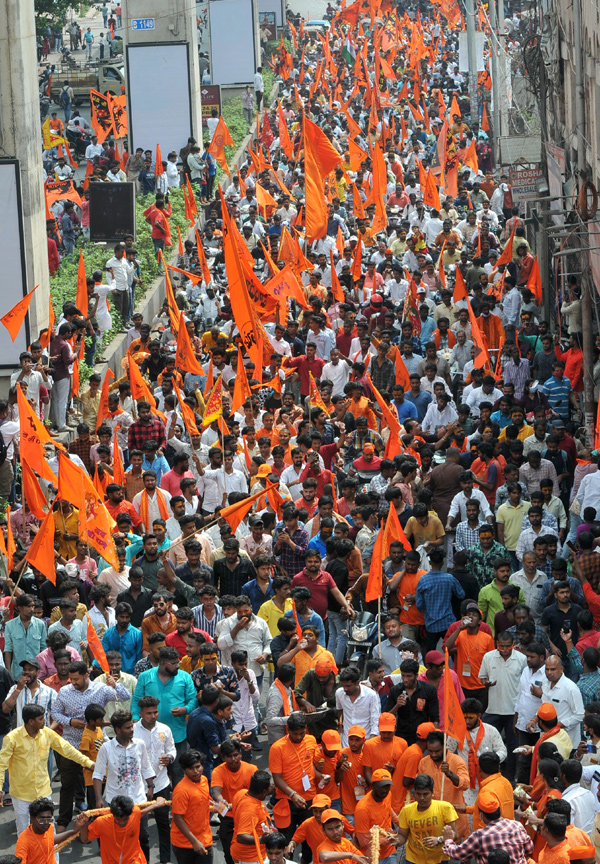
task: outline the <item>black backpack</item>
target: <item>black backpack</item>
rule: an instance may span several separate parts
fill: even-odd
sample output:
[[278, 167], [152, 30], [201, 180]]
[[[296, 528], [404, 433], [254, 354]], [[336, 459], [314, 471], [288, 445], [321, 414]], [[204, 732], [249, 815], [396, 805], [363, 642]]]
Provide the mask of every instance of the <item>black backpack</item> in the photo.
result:
[[61, 105], [64, 109], [70, 105], [70, 98], [68, 88], [64, 88], [61, 90], [60, 99]]

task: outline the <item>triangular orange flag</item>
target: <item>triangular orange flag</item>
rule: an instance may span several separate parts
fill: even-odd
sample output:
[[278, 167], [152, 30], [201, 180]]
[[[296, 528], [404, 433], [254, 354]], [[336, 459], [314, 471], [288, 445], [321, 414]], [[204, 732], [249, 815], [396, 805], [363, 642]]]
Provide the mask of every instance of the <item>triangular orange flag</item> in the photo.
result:
[[225, 154], [225, 146], [236, 147], [227, 126], [222, 116], [220, 116], [209, 146], [207, 152], [215, 158], [229, 177], [231, 176], [229, 166]]
[[488, 118], [487, 110], [485, 101], [483, 105], [482, 116], [481, 127], [484, 132], [489, 132], [490, 128]]
[[[182, 256], [183, 256], [184, 252], [184, 246], [182, 238], [181, 231], [179, 225], [177, 225], [178, 239], [178, 254]], [[184, 190], [185, 192], [185, 188], [184, 186]]]
[[29, 510], [38, 520], [43, 520], [47, 514], [49, 505], [36, 476], [26, 461], [21, 462], [22, 475], [21, 480], [23, 497]]
[[87, 281], [85, 264], [83, 254], [83, 249], [80, 250], [77, 279], [77, 287], [75, 303], [82, 314], [82, 318], [87, 318], [88, 312], [88, 300]]
[[210, 284], [211, 280], [211, 276], [203, 246], [198, 230], [196, 229], [197, 250], [199, 261], [206, 286]]
[[333, 256], [333, 250], [330, 249], [331, 286], [332, 292], [335, 300], [338, 302], [344, 303], [346, 298], [336, 271]]
[[401, 385], [406, 393], [410, 390], [410, 380], [408, 371], [398, 348], [396, 352], [395, 375], [395, 384]]
[[155, 167], [155, 177], [161, 176], [164, 170], [162, 164], [162, 158], [161, 153], [160, 146], [157, 142], [156, 148]]
[[102, 425], [105, 416], [108, 416], [109, 412], [108, 399], [110, 381], [116, 377], [110, 368], [107, 368], [102, 385], [98, 412], [97, 414], [96, 429]]
[[213, 362], [212, 353], [209, 360], [209, 366], [208, 371], [206, 375], [206, 380], [203, 394], [205, 401], [208, 397], [209, 393], [213, 390], [214, 383]]
[[200, 434], [192, 408], [186, 403], [182, 393], [174, 382], [174, 391], [177, 397], [185, 427], [189, 435], [199, 436]]
[[9, 333], [14, 343], [20, 331], [26, 317], [31, 300], [35, 291], [40, 286], [36, 285], [33, 290], [29, 292], [26, 296], [11, 308], [5, 315], [0, 318], [0, 322], [5, 326]]
[[234, 533], [242, 520], [250, 510], [255, 501], [266, 493], [272, 488], [276, 488], [277, 484], [271, 483], [256, 493], [236, 503], [222, 509], [219, 513], [219, 518], [225, 518]]
[[110, 669], [104, 649], [88, 613], [86, 613], [86, 634], [88, 646], [99, 666], [104, 671], [106, 675], [110, 675]]
[[176, 352], [176, 367], [191, 374], [204, 376], [204, 371], [194, 353], [186, 326], [183, 311], [180, 314]]
[[252, 393], [248, 381], [246, 370], [244, 364], [241, 350], [238, 345], [238, 355], [235, 380], [231, 408], [232, 414], [239, 410], [239, 408], [243, 406], [247, 399], [251, 399]]
[[60, 449], [64, 449], [62, 444], [51, 437], [46, 427], [39, 419], [22, 391], [21, 387], [16, 388], [19, 415], [20, 431], [19, 445], [21, 462], [27, 461], [28, 465], [42, 478], [54, 484], [57, 482], [57, 477], [48, 465], [43, 445], [49, 443]]
[[449, 664], [449, 653], [447, 647], [445, 650], [445, 666], [443, 675], [444, 679], [443, 683], [444, 687], [444, 730], [446, 734], [458, 741], [459, 751], [462, 750], [467, 732], [466, 723], [451, 675]]
[[113, 440], [113, 482], [123, 487], [126, 481], [124, 468], [117, 436], [117, 430], [115, 426]]
[[44, 518], [36, 535], [26, 555], [26, 559], [32, 567], [40, 571], [44, 575], [54, 584], [56, 584], [55, 557], [54, 541], [55, 533], [55, 525], [53, 513], [51, 509]]
[[528, 280], [525, 287], [531, 291], [535, 298], [537, 303], [540, 304], [542, 299], [542, 285], [539, 264], [537, 255], [535, 255], [534, 262]]
[[513, 243], [515, 234], [516, 226], [512, 230], [510, 236], [507, 241], [496, 263], [496, 267], [503, 264], [508, 265], [512, 261], [513, 255]]
[[52, 338], [53, 331], [55, 320], [55, 316], [51, 296], [49, 293], [49, 321], [48, 326], [44, 333], [40, 336], [39, 341], [42, 348], [47, 348], [49, 345]]
[[11, 510], [10, 505], [7, 505], [5, 513], [7, 524], [6, 557], [7, 555], [7, 569], [9, 573], [13, 570], [14, 554], [16, 550], [16, 547], [13, 535], [10, 519], [10, 514]]

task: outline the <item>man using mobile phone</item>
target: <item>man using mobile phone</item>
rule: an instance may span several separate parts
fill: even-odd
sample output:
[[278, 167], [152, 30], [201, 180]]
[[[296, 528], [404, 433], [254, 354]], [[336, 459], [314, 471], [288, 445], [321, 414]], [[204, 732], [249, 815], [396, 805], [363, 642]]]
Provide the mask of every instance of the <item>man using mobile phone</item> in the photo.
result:
[[568, 581], [559, 581], [554, 583], [553, 590], [555, 601], [544, 609], [541, 619], [541, 625], [548, 634], [553, 652], [565, 658], [568, 652], [563, 637], [564, 632], [572, 631], [572, 636], [575, 644], [579, 638], [577, 619], [578, 614], [582, 611], [582, 607], [571, 602], [571, 590]]

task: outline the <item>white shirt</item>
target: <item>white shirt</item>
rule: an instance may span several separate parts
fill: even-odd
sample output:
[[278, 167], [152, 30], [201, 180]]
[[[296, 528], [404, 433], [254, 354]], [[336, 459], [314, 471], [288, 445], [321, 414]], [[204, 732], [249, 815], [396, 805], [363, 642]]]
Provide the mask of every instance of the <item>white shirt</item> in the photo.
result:
[[510, 578], [511, 583], [521, 589], [525, 596], [525, 603], [529, 607], [535, 622], [539, 624], [544, 606], [543, 605], [543, 596], [542, 587], [548, 577], [543, 571], [537, 570], [533, 582], [530, 582], [523, 569], [512, 574]]
[[321, 380], [326, 380], [331, 382], [333, 386], [332, 391], [332, 396], [340, 395], [344, 395], [344, 386], [349, 382], [351, 373], [351, 366], [342, 360], [339, 360], [337, 365], [332, 362], [326, 363], [322, 370], [321, 376]]
[[[499, 731], [489, 724], [480, 721], [484, 728], [484, 736], [477, 750], [478, 756], [485, 752], [492, 752], [498, 755], [501, 762], [505, 760], [507, 756], [507, 750]], [[468, 764], [469, 745], [465, 740], [465, 745], [460, 754], [466, 763]], [[467, 735], [470, 735], [473, 743], [476, 744], [477, 735], [479, 730], [477, 726], [472, 730], [467, 730]]]
[[100, 640], [103, 638], [108, 628], [116, 625], [116, 616], [114, 610], [109, 605], [106, 609], [108, 620], [108, 624], [103, 614], [98, 610], [96, 606], [91, 606], [88, 611], [89, 617]]
[[526, 656], [520, 652], [513, 650], [510, 656], [505, 660], [496, 649], [486, 653], [483, 658], [479, 673], [480, 678], [487, 678], [492, 685], [495, 681], [495, 686], [488, 687], [488, 706], [487, 711], [492, 714], [504, 715], [513, 714], [519, 693], [519, 687], [521, 674], [527, 663]]
[[228, 495], [232, 492], [238, 492], [246, 494], [248, 491], [248, 484], [245, 475], [241, 472], [233, 469], [231, 473], [227, 473], [223, 467], [222, 471], [223, 477], [223, 488]]
[[169, 785], [167, 766], [160, 764], [160, 756], [168, 756], [172, 762], [176, 759], [177, 755], [171, 729], [165, 724], [158, 721], [152, 729], [146, 729], [139, 719], [134, 725], [134, 737], [144, 743], [150, 764], [154, 772], [156, 792], [160, 792]]
[[237, 614], [218, 623], [222, 625], [217, 641], [217, 645], [220, 651], [224, 649], [244, 649], [248, 652], [249, 660], [249, 669], [259, 676], [264, 675], [264, 669], [253, 658], [269, 651], [271, 639], [271, 635], [266, 621], [254, 615], [246, 627], [242, 627], [234, 639], [231, 634], [232, 629], [238, 624]]
[[298, 480], [305, 466], [302, 464], [297, 472], [296, 469], [293, 465], [290, 465], [285, 468], [280, 476], [281, 482], [288, 486], [290, 495], [294, 503], [301, 495], [301, 484], [291, 485], [294, 481]]
[[544, 682], [542, 686], [542, 701], [551, 702], [556, 710], [558, 722], [562, 724], [571, 738], [574, 749], [578, 746], [581, 739], [580, 725], [584, 715], [584, 707], [581, 693], [575, 684], [564, 673], [553, 688], [549, 681]]
[[180, 175], [176, 163], [167, 160], [167, 166], [166, 173], [168, 185], [171, 188], [175, 188], [179, 187], [180, 183]]
[[600, 806], [595, 795], [590, 791], [581, 787], [579, 784], [572, 784], [565, 789], [562, 795], [562, 799], [568, 801], [571, 806], [571, 824], [592, 836], [594, 825], [594, 820]]
[[532, 684], [539, 681], [542, 685], [547, 682], [544, 664], [539, 669], [534, 671], [527, 666], [523, 668], [519, 684], [519, 689], [515, 711], [518, 715], [518, 720], [516, 726], [517, 729], [525, 732], [527, 723], [537, 715], [537, 711], [542, 703], [542, 698], [533, 696], [530, 689]]
[[581, 482], [577, 493], [576, 500], [580, 502], [582, 515], [586, 508], [594, 508], [597, 512], [600, 511], [600, 472], [595, 472], [585, 476]]
[[[146, 530], [150, 529], [154, 520], [162, 518], [159, 507], [159, 494], [163, 497], [168, 510], [171, 495], [163, 489], [156, 487], [153, 494], [148, 493], [147, 501], [148, 503], [148, 524]], [[145, 490], [136, 494], [132, 502], [138, 514], [140, 513], [141, 501], [142, 494]]]
[[120, 261], [114, 256], [107, 261], [106, 266], [108, 268], [112, 268], [115, 286], [118, 291], [127, 291], [129, 286], [129, 275], [134, 269], [134, 265], [129, 263], [124, 254]]
[[150, 762], [144, 741], [134, 737], [127, 747], [119, 744], [116, 738], [109, 740], [99, 749], [93, 773], [93, 779], [103, 780], [106, 774], [106, 783], [103, 796], [108, 805], [116, 795], [126, 795], [133, 799], [134, 803], [138, 804], [146, 800], [146, 789], [144, 781], [155, 776], [155, 772]]
[[458, 419], [458, 415], [455, 409], [449, 403], [441, 412], [435, 401], [429, 404], [422, 424], [422, 428], [425, 433], [435, 433], [440, 426], [444, 426]]
[[111, 606], [116, 606], [116, 598], [121, 591], [129, 590], [130, 584], [128, 576], [130, 567], [125, 565], [123, 571], [119, 572], [112, 567], [105, 567], [100, 573], [97, 580], [99, 584], [106, 584], [110, 586], [111, 590]]
[[461, 522], [467, 519], [466, 505], [472, 501], [477, 500], [480, 505], [480, 516], [485, 519], [492, 514], [489, 505], [483, 493], [477, 489], [473, 489], [468, 499], [463, 491], [456, 494], [452, 500], [448, 515], [448, 522], [459, 513]]
[[273, 348], [274, 352], [275, 352], [283, 356], [291, 357], [291, 348], [290, 344], [283, 339], [278, 340], [273, 336], [269, 335], [269, 339]]
[[352, 701], [341, 688], [336, 693], [336, 709], [343, 711], [343, 730], [341, 734], [342, 747], [348, 746], [348, 729], [354, 725], [361, 725], [365, 730], [367, 739], [379, 734], [378, 722], [381, 711], [381, 704], [378, 694], [360, 683], [360, 692], [356, 700]]
[[502, 397], [503, 393], [498, 388], [494, 388], [491, 393], [485, 393], [482, 386], [472, 390], [469, 394], [466, 400], [466, 404], [471, 408], [474, 417], [479, 417], [479, 406], [481, 402], [489, 402], [493, 405], [496, 401]]
[[95, 156], [101, 156], [103, 152], [103, 147], [99, 144], [94, 145], [93, 142], [87, 146], [85, 153], [85, 157], [88, 161], [92, 162]]
[[240, 693], [240, 699], [233, 703], [233, 727], [236, 732], [246, 731], [256, 729], [257, 723], [253, 707], [260, 697], [255, 673], [249, 668], [249, 677], [254, 686], [254, 692], [251, 694], [249, 690], [249, 682], [244, 678], [238, 678], [238, 685]]
[[257, 72], [254, 77], [254, 89], [256, 93], [264, 93], [264, 81], [261, 73]]
[[19, 422], [6, 420], [0, 424], [0, 430], [4, 442], [7, 448], [7, 461], [12, 460], [14, 453], [14, 441], [18, 440], [20, 432], [20, 426]]

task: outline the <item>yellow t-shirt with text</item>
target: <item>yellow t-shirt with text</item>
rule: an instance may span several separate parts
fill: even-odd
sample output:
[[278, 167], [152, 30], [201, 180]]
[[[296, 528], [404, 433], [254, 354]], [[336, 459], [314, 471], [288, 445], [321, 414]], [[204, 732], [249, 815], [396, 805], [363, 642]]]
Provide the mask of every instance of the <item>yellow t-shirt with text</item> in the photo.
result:
[[443, 826], [458, 819], [456, 811], [452, 805], [444, 801], [432, 800], [430, 807], [426, 811], [419, 812], [417, 802], [409, 804], [400, 811], [399, 818], [399, 827], [409, 830], [406, 846], [406, 860], [416, 864], [439, 864], [445, 857], [442, 845], [429, 848], [423, 845], [423, 839], [427, 837], [438, 837], [442, 835]]

